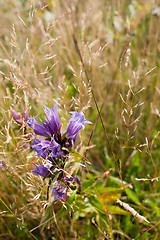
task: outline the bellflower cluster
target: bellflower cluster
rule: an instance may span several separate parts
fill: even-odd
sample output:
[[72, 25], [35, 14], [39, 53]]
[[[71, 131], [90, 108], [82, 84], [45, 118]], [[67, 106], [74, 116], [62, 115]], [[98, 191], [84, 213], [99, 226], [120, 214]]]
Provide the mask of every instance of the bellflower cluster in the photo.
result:
[[[36, 121], [36, 117], [30, 118], [29, 117], [26, 109], [23, 109], [22, 113], [18, 113], [11, 107], [11, 113], [13, 118], [20, 127], [25, 123], [25, 127], [28, 123], [28, 125], [32, 130], [30, 135], [34, 137], [32, 142], [31, 149], [37, 152], [37, 156], [42, 157], [44, 165], [39, 161], [39, 165], [33, 162], [33, 164], [36, 168], [32, 171], [34, 175], [41, 175], [44, 179], [47, 178], [53, 180], [57, 174], [56, 180], [54, 183], [53, 193], [54, 195], [54, 201], [59, 199], [64, 200], [66, 199], [67, 192], [69, 188], [72, 189], [81, 188], [81, 182], [78, 176], [72, 176], [64, 171], [64, 167], [68, 157], [70, 149], [74, 146], [79, 133], [81, 129], [84, 129], [86, 124], [91, 124], [91, 122], [86, 120], [83, 112], [78, 113], [74, 111], [70, 112], [71, 116], [68, 127], [64, 134], [61, 130], [61, 125], [58, 113], [57, 105], [55, 104], [53, 109], [49, 109], [49, 108], [45, 106], [44, 109], [45, 114], [44, 121], [40, 120], [40, 122]], [[44, 137], [42, 139], [34, 135], [38, 135]]]
[[32, 164], [37, 168], [31, 171], [36, 175], [39, 175], [45, 178], [53, 179], [58, 168], [59, 175], [54, 183], [53, 193], [54, 195], [54, 202], [58, 199], [64, 200], [66, 199], [67, 189], [71, 188], [75, 189], [78, 185], [81, 189], [81, 183], [80, 179], [76, 176], [72, 177], [73, 176], [67, 177], [63, 170], [65, 164], [68, 158], [69, 151], [75, 143], [79, 133], [81, 129], [84, 129], [86, 124], [91, 124], [91, 122], [86, 120], [83, 112], [77, 113], [79, 112], [70, 112], [71, 116], [68, 127], [65, 133], [62, 133], [61, 129], [61, 125], [58, 113], [57, 105], [55, 104], [53, 109], [49, 109], [48, 107], [44, 107], [45, 116], [43, 121], [38, 122], [35, 117], [31, 118], [27, 118], [28, 124], [34, 133], [34, 134], [45, 137], [47, 139], [43, 139], [34, 137], [33, 142], [31, 148], [38, 153], [36, 154], [41, 157], [46, 164], [44, 166], [40, 161], [38, 165], [34, 163]]

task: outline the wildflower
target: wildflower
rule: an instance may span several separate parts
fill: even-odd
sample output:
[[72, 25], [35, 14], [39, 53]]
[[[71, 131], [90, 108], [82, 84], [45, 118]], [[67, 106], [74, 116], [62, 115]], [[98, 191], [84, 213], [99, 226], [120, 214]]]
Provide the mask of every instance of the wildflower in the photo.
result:
[[[37, 168], [35, 170], [31, 170], [34, 174], [35, 175], [39, 175], [45, 177], [47, 174], [50, 168], [50, 166], [44, 167], [41, 163], [40, 161], [39, 164], [41, 165], [38, 165], [33, 162], [33, 165]], [[47, 178], [51, 177], [52, 176], [51, 172], [50, 174], [48, 174]]]
[[0, 168], [3, 169], [6, 167], [4, 166], [2, 161], [0, 161]]
[[82, 128], [84, 129], [86, 124], [92, 124], [91, 122], [86, 120], [85, 117], [84, 113], [82, 112], [79, 113], [74, 111], [69, 113], [72, 115], [72, 116], [70, 120], [69, 119], [70, 123], [67, 129], [66, 133], [66, 137], [71, 140], [69, 141], [71, 142], [72, 140], [75, 144], [76, 139], [77, 139], [79, 132], [81, 129]]
[[55, 158], [61, 158], [62, 154], [60, 145], [53, 139], [52, 141], [45, 140], [34, 138], [33, 145], [32, 144], [31, 149], [35, 150], [38, 154], [38, 156], [40, 156], [45, 159], [48, 157], [50, 157], [50, 159], [53, 157], [55, 161]]
[[[43, 136], [48, 138], [47, 140], [39, 139], [35, 137], [33, 141], [33, 146], [32, 144], [31, 149], [35, 150], [39, 156], [46, 160], [46, 159], [50, 161], [52, 166], [44, 166], [39, 162], [40, 165], [33, 163], [36, 169], [31, 171], [36, 175], [39, 175], [45, 177], [43, 178], [49, 177], [48, 178], [52, 176], [52, 174], [55, 170], [55, 165], [63, 169], [69, 153], [69, 149], [75, 142], [82, 127], [84, 129], [86, 124], [91, 124], [91, 122], [86, 120], [83, 112], [77, 113], [79, 112], [70, 112], [71, 116], [70, 122], [66, 132], [64, 135], [61, 131], [61, 126], [58, 114], [57, 105], [55, 104], [53, 109], [50, 109], [44, 106], [44, 111], [46, 115], [43, 122], [41, 119], [41, 123], [37, 122], [35, 118], [29, 118], [28, 124], [33, 130], [35, 134]], [[53, 188], [54, 200], [61, 199], [65, 200], [65, 196], [67, 192], [68, 188], [64, 186], [59, 184], [58, 181], [62, 180], [64, 184], [72, 189], [76, 189], [78, 183], [79, 187], [79, 192], [82, 185], [80, 179], [76, 176], [65, 177], [61, 174], [55, 184], [55, 187]]]
[[26, 109], [23, 109], [21, 114], [16, 112], [12, 107], [10, 108], [13, 119], [21, 126], [22, 126], [23, 122], [27, 123], [29, 118], [28, 117], [28, 113]]
[[31, 127], [33, 129], [35, 134], [48, 137], [49, 135], [50, 137], [50, 132], [48, 128], [47, 129], [47, 125], [46, 127], [44, 122], [43, 125], [36, 121], [34, 116], [34, 118], [33, 118], [29, 118], [28, 124], [30, 128]]
[[81, 188], [82, 184], [81, 181], [78, 177], [78, 176], [75, 175], [74, 177], [70, 176], [72, 177], [64, 177], [64, 179], [63, 179], [66, 184], [72, 183], [73, 184], [77, 183]]
[[68, 189], [69, 188], [67, 188], [62, 185], [61, 185], [57, 182], [56, 181], [56, 186], [53, 188], [54, 200], [52, 201], [56, 201], [57, 199], [61, 199], [65, 200], [65, 196]]
[[60, 134], [60, 128], [61, 126], [59, 118], [57, 109], [57, 105], [55, 104], [53, 109], [50, 109], [45, 106], [44, 109], [45, 115], [46, 113], [47, 119], [46, 117], [44, 118], [45, 122], [44, 123], [41, 119], [41, 123], [40, 123], [35, 120], [35, 116], [34, 118], [29, 118], [29, 120], [28, 124], [33, 130], [37, 135], [39, 135], [47, 137], [52, 137], [54, 134], [57, 140], [58, 139]]
[[[79, 113], [74, 111], [69, 113], [72, 115], [72, 116], [70, 120], [69, 119], [70, 123], [65, 134], [63, 136], [61, 134], [61, 126], [58, 114], [57, 105], [55, 104], [53, 109], [49, 109], [48, 107], [44, 107], [44, 111], [47, 117], [48, 118], [44, 118], [45, 122], [44, 123], [41, 119], [41, 123], [40, 123], [35, 120], [35, 116], [34, 118], [29, 118], [28, 123], [28, 124], [33, 130], [35, 134], [47, 137], [53, 137], [54, 141], [60, 144], [61, 145], [69, 147], [73, 146], [72, 145], [72, 141], [74, 144], [78, 136], [80, 129], [85, 127], [86, 124], [91, 124], [91, 122], [86, 120], [85, 117], [84, 113], [82, 112]], [[62, 138], [62, 137], [63, 137], [63, 141]]]
[[51, 142], [47, 140], [43, 140], [35, 138], [34, 137], [33, 146], [32, 144], [31, 149], [35, 150], [38, 154], [38, 156], [40, 156], [45, 159], [46, 159], [49, 153], [49, 149], [51, 144]]

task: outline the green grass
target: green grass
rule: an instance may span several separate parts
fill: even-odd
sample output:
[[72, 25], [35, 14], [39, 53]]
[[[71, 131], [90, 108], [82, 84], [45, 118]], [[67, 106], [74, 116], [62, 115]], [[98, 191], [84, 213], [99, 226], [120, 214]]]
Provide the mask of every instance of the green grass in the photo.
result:
[[[159, 133], [160, 125], [160, 76], [159, 72], [160, 62], [160, 49], [159, 36], [160, 12], [157, 1], [146, 0], [138, 1], [101, 0], [71, 1], [23, 1], [13, 0], [0, 2], [0, 20], [1, 24], [0, 45], [0, 100], [1, 104], [0, 117], [1, 126], [0, 145], [0, 159], [6, 167], [1, 170], [0, 191], [0, 239], [94, 239], [160, 239], [159, 213], [160, 197], [159, 193], [160, 155]], [[46, 182], [40, 177], [35, 176], [29, 171], [33, 168], [32, 161], [38, 161], [32, 150], [24, 148], [24, 144], [28, 141], [22, 129], [18, 128], [10, 113], [10, 106], [19, 112], [25, 107], [32, 117], [38, 113], [43, 119], [43, 106], [53, 107], [57, 102], [63, 129], [66, 127], [69, 116], [68, 112], [73, 110], [84, 111], [87, 120], [92, 121], [93, 125], [87, 126], [78, 139], [77, 146], [78, 151], [90, 161], [91, 165], [86, 164], [86, 168], [80, 168], [79, 175], [83, 182], [82, 194], [76, 195], [74, 191], [64, 206], [55, 211], [52, 204], [46, 209]], [[129, 205], [130, 211], [116, 202], [118, 198]], [[81, 60], [75, 45], [74, 38], [77, 42], [80, 50]], [[84, 148], [89, 143], [93, 147], [85, 152]], [[101, 120], [94, 99], [100, 111]], [[89, 195], [85, 199], [83, 192]], [[137, 212], [134, 216], [133, 209]], [[137, 214], [142, 215], [139, 219]]]

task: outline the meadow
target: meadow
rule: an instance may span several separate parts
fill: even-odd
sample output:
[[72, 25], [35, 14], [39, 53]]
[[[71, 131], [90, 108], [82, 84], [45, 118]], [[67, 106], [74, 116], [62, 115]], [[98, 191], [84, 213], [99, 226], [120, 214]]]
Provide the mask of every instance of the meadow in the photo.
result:
[[[0, 21], [1, 25], [0, 38], [0, 171], [0, 239], [8, 240], [13, 239], [28, 239], [45, 240], [68, 239], [85, 240], [89, 239], [156, 240], [160, 239], [160, 169], [160, 26], [160, 6], [158, 0], [87, 0], [83, 1], [73, 0], [0, 0]], [[36, 164], [45, 163], [45, 158], [37, 154], [33, 146], [34, 127], [28, 125], [28, 120], [24, 116], [25, 110], [30, 118], [36, 117], [36, 121], [44, 120], [44, 106], [53, 109], [56, 103], [61, 124], [60, 129], [63, 141], [70, 117], [69, 111], [84, 112], [86, 120], [92, 122], [81, 129], [75, 143], [62, 144], [62, 150], [65, 156], [62, 160], [56, 157], [57, 165], [62, 166], [54, 174], [50, 167], [50, 172], [42, 176], [34, 173]], [[63, 199], [55, 200], [54, 194], [55, 182], [61, 182], [67, 192]], [[70, 177], [70, 183], [63, 181], [67, 173]], [[16, 122], [14, 116], [17, 112], [20, 124]], [[47, 177], [51, 173], [51, 180]]]

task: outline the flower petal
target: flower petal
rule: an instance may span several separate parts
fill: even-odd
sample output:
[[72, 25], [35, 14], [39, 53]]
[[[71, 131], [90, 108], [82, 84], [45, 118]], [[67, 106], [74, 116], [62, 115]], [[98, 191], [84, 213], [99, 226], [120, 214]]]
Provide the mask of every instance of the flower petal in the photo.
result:
[[61, 185], [57, 182], [56, 181], [56, 186], [54, 187], [52, 193], [53, 191], [54, 196], [54, 200], [52, 201], [56, 201], [57, 199], [61, 199], [65, 200], [65, 196], [68, 189], [69, 188], [67, 188], [62, 185]]
[[[45, 177], [47, 173], [50, 168], [50, 166], [44, 167], [41, 163], [40, 161], [39, 164], [41, 165], [38, 165], [33, 162], [33, 165], [37, 168], [35, 170], [31, 170], [34, 174], [35, 175], [39, 175]], [[47, 177], [49, 177], [47, 178], [51, 177], [51, 172]]]

